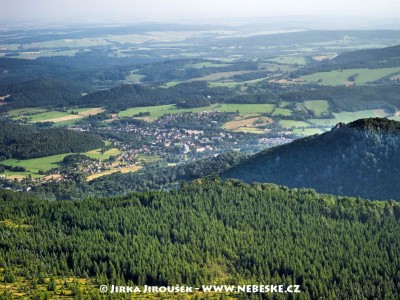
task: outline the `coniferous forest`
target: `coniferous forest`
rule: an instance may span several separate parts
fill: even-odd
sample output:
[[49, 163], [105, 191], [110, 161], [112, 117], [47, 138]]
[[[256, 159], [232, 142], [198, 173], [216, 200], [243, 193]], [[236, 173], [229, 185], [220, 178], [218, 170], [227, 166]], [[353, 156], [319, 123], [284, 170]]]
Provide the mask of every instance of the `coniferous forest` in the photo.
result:
[[[2, 0], [0, 7], [0, 300], [157, 300], [284, 300], [396, 300], [400, 298], [400, 26], [396, 4], [372, 0], [359, 5], [341, 0], [305, 4], [300, 1], [213, 1], [149, 1], [127, 0], [87, 2], [83, 1], [20, 1]], [[307, 15], [296, 17], [274, 16], [270, 14], [279, 5]], [[394, 15], [393, 19], [374, 19], [381, 10]], [[128, 292], [131, 287], [142, 289], [150, 286], [156, 288], [147, 293]], [[165, 21], [176, 14], [185, 15], [184, 21]], [[207, 11], [217, 19], [202, 20], [201, 12]], [[217, 16], [237, 13], [239, 18], [227, 19]], [[187, 293], [177, 292], [174, 287], [196, 290]], [[361, 14], [373, 12], [361, 21]], [[240, 290], [224, 287], [252, 287]], [[255, 17], [264, 10], [267, 16]]]
[[[1, 192], [0, 219], [9, 221], [0, 224], [0, 263], [8, 274], [23, 275], [31, 281], [39, 280], [40, 276], [50, 277], [64, 275], [93, 277], [98, 284], [105, 283], [139, 285], [172, 285], [176, 284], [199, 285], [215, 282], [222, 284], [239, 284], [247, 282], [254, 284], [299, 284], [302, 290], [294, 299], [398, 299], [400, 295], [399, 253], [397, 249], [400, 241], [400, 205], [395, 202], [376, 202], [353, 198], [322, 195], [307, 189], [290, 189], [270, 184], [247, 185], [233, 180], [222, 182], [215, 179], [197, 181], [178, 190], [151, 192], [104, 199], [88, 199], [81, 201], [44, 201], [23, 193]], [[272, 299], [284, 299], [285, 295], [274, 294]], [[35, 294], [35, 288], [28, 292]]]

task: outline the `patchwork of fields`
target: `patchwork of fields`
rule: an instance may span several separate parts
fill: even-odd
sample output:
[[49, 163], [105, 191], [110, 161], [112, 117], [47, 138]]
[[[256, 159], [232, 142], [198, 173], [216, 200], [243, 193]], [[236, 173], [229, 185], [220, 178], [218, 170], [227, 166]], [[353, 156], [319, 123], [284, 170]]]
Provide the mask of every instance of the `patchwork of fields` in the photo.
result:
[[394, 68], [368, 69], [358, 69], [338, 70], [327, 72], [320, 72], [308, 75], [303, 76], [299, 77], [304, 81], [318, 83], [324, 85], [330, 85], [334, 86], [348, 84], [346, 85], [357, 84], [365, 84], [371, 82], [390, 76], [392, 76], [400, 72], [400, 67]]
[[26, 119], [28, 123], [48, 122], [52, 122], [56, 123], [75, 120], [84, 118], [92, 115], [96, 115], [102, 112], [104, 112], [104, 108], [81, 108], [71, 109], [64, 111], [49, 110], [38, 108], [29, 108], [25, 109], [12, 110], [8, 113], [15, 120]]
[[[173, 105], [168, 105], [145, 107], [137, 107], [128, 109], [119, 113], [118, 117], [131, 117], [153, 121], [166, 114], [175, 114], [187, 112], [199, 113], [205, 111], [235, 112], [239, 114], [235, 120], [224, 123], [223, 128], [237, 132], [265, 133], [267, 130], [264, 126], [276, 122], [286, 131], [290, 131], [299, 136], [306, 136], [324, 132], [329, 130], [339, 122], [348, 123], [360, 118], [379, 117], [395, 117], [381, 109], [377, 109], [354, 112], [347, 112], [333, 113], [334, 118], [324, 118], [324, 116], [330, 114], [329, 102], [325, 100], [307, 100], [300, 106], [314, 112], [314, 115], [319, 119], [309, 119], [302, 121], [288, 119], [293, 113], [293, 109], [286, 107], [291, 103], [287, 102], [283, 102], [278, 106], [274, 104], [216, 104], [204, 107], [189, 109], [180, 109]], [[134, 117], [134, 116], [146, 112], [150, 113], [149, 117]]]
[[[46, 157], [31, 159], [24, 160], [12, 159], [1, 161], [1, 164], [14, 167], [23, 167], [28, 170], [25, 172], [15, 172], [6, 170], [4, 175], [10, 178], [15, 178], [20, 179], [30, 175], [34, 178], [44, 177], [45, 175], [39, 174], [39, 171], [45, 172], [51, 169], [59, 167], [64, 157], [72, 153], [65, 153]], [[115, 148], [113, 148], [108, 150], [101, 154], [101, 149], [94, 150], [83, 153], [91, 158], [105, 160], [110, 158], [110, 156], [115, 156], [121, 154], [121, 151]]]

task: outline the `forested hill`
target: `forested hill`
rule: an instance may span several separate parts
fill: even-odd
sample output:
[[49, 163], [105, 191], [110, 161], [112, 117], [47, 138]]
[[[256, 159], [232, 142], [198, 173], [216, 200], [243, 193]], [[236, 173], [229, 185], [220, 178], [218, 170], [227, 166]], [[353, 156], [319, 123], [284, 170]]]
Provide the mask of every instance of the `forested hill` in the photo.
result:
[[323, 61], [327, 63], [337, 64], [353, 68], [364, 68], [362, 67], [370, 68], [391, 67], [395, 67], [400, 66], [400, 45], [396, 45], [398, 46], [394, 46], [378, 49], [372, 49], [360, 50], [342, 53], [338, 56], [330, 60]]
[[70, 82], [46, 78], [35, 80], [33, 80], [17, 83], [0, 85], [0, 96], [10, 96], [4, 100], [6, 104], [1, 109], [6, 109], [43, 106], [60, 107], [69, 105], [74, 100], [80, 98], [83, 92], [87, 91], [87, 89], [77, 84]]
[[82, 152], [102, 147], [103, 143], [100, 139], [91, 134], [73, 131], [66, 129], [51, 129], [37, 130], [35, 127], [26, 125], [0, 124], [0, 161], [8, 158], [27, 159], [47, 156], [64, 153], [77, 152]]
[[106, 90], [98, 91], [82, 97], [72, 104], [91, 106], [100, 106], [119, 110], [131, 107], [144, 106], [150, 106], [168, 104], [177, 104], [183, 107], [195, 107], [206, 106], [213, 102], [222, 101], [224, 96], [233, 95], [233, 91], [228, 88], [210, 88], [205, 80], [204, 81], [191, 82], [180, 84], [176, 86], [168, 88], [153, 87], [134, 84], [125, 84]]
[[[394, 202], [377, 202], [351, 198], [337, 198], [327, 195], [320, 195], [311, 190], [293, 190], [269, 184], [246, 185], [237, 181], [199, 180], [178, 190], [133, 194], [128, 196], [78, 201], [47, 201], [35, 199], [26, 194], [0, 190], [0, 262], [9, 281], [16, 276], [26, 276], [26, 288], [20, 288], [21, 293], [29, 293], [31, 299], [44, 291], [31, 285], [44, 277], [82, 276], [96, 279], [92, 293], [97, 294], [99, 284], [133, 284], [164, 285], [186, 284], [199, 287], [203, 284], [259, 284], [300, 285], [301, 293], [296, 295], [295, 299], [400, 299], [398, 267], [400, 263], [400, 205]], [[279, 293], [269, 296], [274, 299], [293, 299], [293, 295]], [[255, 299], [246, 294], [234, 295], [234, 299]], [[75, 291], [75, 297], [79, 298], [80, 291]], [[59, 288], [55, 293], [60, 296]], [[101, 299], [93, 295], [92, 299]]]
[[372, 199], [393, 199], [400, 200], [400, 179], [399, 175], [400, 167], [400, 123], [386, 119], [374, 118], [372, 119], [361, 119], [347, 125], [339, 124], [330, 131], [323, 134], [301, 139], [285, 145], [266, 150], [254, 156], [242, 163], [223, 173], [223, 177], [228, 178], [232, 177], [240, 179], [246, 182], [270, 182], [293, 187], [309, 187], [321, 192], [339, 195], [359, 196]]
[[377, 49], [369, 49], [352, 51], [344, 52], [336, 57], [319, 62], [315, 62], [300, 72], [310, 73], [314, 72], [358, 68], [368, 68], [372, 69], [379, 68], [383, 68], [400, 67], [400, 45]]

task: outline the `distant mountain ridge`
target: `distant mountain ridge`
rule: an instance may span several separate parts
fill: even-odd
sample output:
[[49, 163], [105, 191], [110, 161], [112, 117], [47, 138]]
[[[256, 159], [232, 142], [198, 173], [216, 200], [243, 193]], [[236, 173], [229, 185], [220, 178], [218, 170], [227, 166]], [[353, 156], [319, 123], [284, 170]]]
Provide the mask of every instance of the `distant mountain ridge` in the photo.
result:
[[268, 149], [252, 157], [222, 174], [222, 178], [235, 178], [248, 182], [268, 182], [300, 188], [305, 187], [315, 189], [319, 192], [351, 196], [359, 196], [372, 199], [386, 200], [391, 199], [400, 200], [400, 179], [399, 175], [400, 169], [400, 122], [395, 121], [384, 118], [372, 118], [370, 119], [361, 119], [348, 124], [339, 123], [330, 131], [323, 134], [300, 139], [288, 144]]

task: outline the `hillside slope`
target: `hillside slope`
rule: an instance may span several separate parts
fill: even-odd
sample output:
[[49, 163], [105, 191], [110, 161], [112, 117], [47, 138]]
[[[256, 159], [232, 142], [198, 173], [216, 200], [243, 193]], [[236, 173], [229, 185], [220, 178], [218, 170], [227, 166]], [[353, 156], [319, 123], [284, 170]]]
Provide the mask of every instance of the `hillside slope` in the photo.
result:
[[99, 138], [92, 134], [84, 132], [78, 132], [66, 129], [58, 128], [39, 130], [32, 126], [27, 125], [5, 124], [0, 124], [0, 161], [10, 158], [22, 159], [26, 159], [42, 157], [64, 153], [83, 152], [102, 147], [105, 144]]
[[[30, 294], [30, 299], [44, 291], [32, 287], [32, 283], [42, 277], [61, 276], [79, 276], [93, 279], [93, 292], [98, 292], [100, 284], [139, 285], [165, 285], [186, 284], [196, 287], [206, 284], [259, 284], [300, 285], [301, 294], [293, 295], [281, 293], [261, 295], [273, 299], [399, 299], [400, 293], [398, 268], [400, 261], [399, 243], [400, 239], [400, 205], [394, 202], [379, 202], [350, 198], [336, 198], [329, 195], [319, 195], [311, 190], [293, 190], [269, 184], [246, 185], [237, 181], [199, 180], [178, 190], [132, 194], [128, 196], [103, 199], [90, 198], [80, 201], [48, 201], [33, 199], [30, 195], [0, 190], [0, 264], [6, 274], [18, 274], [18, 280], [11, 284], [22, 287], [18, 291]], [[233, 299], [255, 299], [241, 293], [233, 295]], [[53, 299], [61, 295], [62, 289], [56, 289]], [[203, 294], [201, 299], [208, 299], [208, 294]], [[102, 299], [94, 296], [82, 299]], [[194, 296], [188, 295], [189, 299], [199, 299]]]
[[338, 56], [330, 60], [323, 61], [322, 64], [338, 65], [343, 68], [372, 68], [389, 67], [393, 67], [400, 66], [400, 45], [396, 45], [398, 46], [394, 46], [377, 49], [369, 49], [346, 52], [342, 53]]
[[347, 125], [339, 124], [330, 131], [320, 135], [297, 140], [288, 144], [263, 151], [222, 174], [226, 178], [237, 178], [247, 182], [270, 182], [293, 187], [306, 187], [313, 188], [320, 192], [376, 199], [393, 199], [400, 200], [400, 193], [398, 189], [400, 182], [399, 174], [400, 170], [400, 123], [386, 119], [375, 118], [358, 120]]
[[82, 93], [87, 91], [87, 89], [75, 83], [65, 81], [43, 78], [44, 79], [33, 80], [16, 83], [0, 85], [0, 96], [4, 96], [11, 95], [3, 101], [6, 105], [2, 108], [8, 110], [14, 108], [49, 106], [53, 107], [56, 106], [66, 106], [71, 104], [71, 102], [81, 97]]

